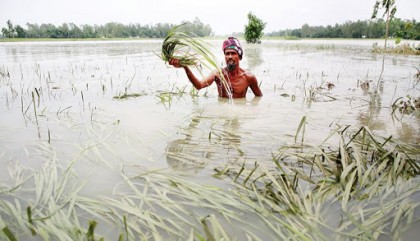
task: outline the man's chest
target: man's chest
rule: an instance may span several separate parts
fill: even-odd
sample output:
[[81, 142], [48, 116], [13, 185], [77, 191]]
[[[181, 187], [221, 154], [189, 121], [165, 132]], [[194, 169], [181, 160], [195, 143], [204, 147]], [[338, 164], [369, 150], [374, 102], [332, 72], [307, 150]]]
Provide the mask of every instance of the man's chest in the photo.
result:
[[246, 92], [246, 91], [248, 87], [248, 82], [244, 74], [243, 76], [239, 76], [235, 78], [230, 78], [229, 81], [228, 81], [233, 93], [234, 92], [239, 93]]

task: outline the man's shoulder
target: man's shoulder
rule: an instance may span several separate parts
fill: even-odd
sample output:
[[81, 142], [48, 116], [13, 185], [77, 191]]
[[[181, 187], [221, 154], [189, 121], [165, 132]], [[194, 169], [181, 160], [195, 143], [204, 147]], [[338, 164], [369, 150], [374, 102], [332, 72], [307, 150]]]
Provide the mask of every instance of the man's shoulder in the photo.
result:
[[250, 71], [246, 69], [241, 69], [242, 74], [246, 76], [246, 78], [255, 78], [255, 75]]

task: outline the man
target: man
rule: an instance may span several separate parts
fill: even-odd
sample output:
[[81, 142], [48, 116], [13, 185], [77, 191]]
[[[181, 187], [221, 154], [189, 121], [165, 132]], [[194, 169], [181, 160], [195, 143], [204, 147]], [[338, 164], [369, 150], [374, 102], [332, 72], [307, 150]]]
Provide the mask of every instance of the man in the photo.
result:
[[255, 76], [250, 72], [239, 67], [239, 63], [243, 55], [243, 50], [239, 41], [239, 40], [233, 37], [230, 37], [223, 42], [223, 50], [227, 66], [222, 71], [227, 84], [224, 84], [221, 79], [219, 71], [215, 71], [205, 78], [201, 80], [197, 79], [188, 66], [183, 66], [179, 63], [179, 59], [170, 59], [169, 64], [177, 68], [184, 68], [188, 78], [197, 90], [210, 86], [214, 82], [216, 83], [219, 97], [226, 98], [231, 94], [233, 98], [245, 98], [249, 86], [256, 97], [262, 96], [262, 93], [258, 85], [258, 82]]

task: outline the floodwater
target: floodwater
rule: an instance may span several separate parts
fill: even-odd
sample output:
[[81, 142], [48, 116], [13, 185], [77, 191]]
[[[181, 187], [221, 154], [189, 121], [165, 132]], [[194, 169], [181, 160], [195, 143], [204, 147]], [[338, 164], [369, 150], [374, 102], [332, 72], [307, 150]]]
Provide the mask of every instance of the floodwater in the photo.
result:
[[[420, 56], [387, 55], [384, 60], [383, 78], [379, 85], [379, 94], [375, 94], [384, 56], [370, 52], [374, 43], [382, 44], [381, 40], [267, 40], [258, 45], [244, 45], [244, 57], [240, 67], [253, 71], [261, 85], [264, 97], [255, 99], [250, 91], [247, 98], [231, 101], [218, 98], [215, 85], [194, 93], [183, 70], [169, 67], [158, 57], [162, 40], [140, 40], [136, 41], [21, 42], [17, 43], [0, 43], [0, 181], [3, 186], [12, 186], [17, 182], [10, 170], [17, 165], [26, 170], [19, 175], [38, 170], [52, 158], [65, 166], [77, 158], [77, 163], [72, 167], [80, 180], [87, 180], [79, 194], [90, 197], [113, 195], [122, 180], [121, 171], [132, 175], [147, 170], [171, 170], [187, 174], [188, 180], [225, 187], [229, 185], [212, 176], [214, 168], [258, 162], [271, 165], [272, 153], [283, 145], [293, 143], [301, 119], [306, 116], [304, 142], [320, 145], [337, 127], [349, 125], [356, 129], [366, 125], [378, 136], [389, 137], [411, 145], [420, 145], [420, 120], [418, 116], [393, 112], [392, 105], [399, 97], [419, 97], [419, 80], [415, 78], [420, 61]], [[210, 41], [222, 65], [222, 58], [219, 41]], [[25, 193], [28, 204], [35, 197]], [[326, 145], [339, 141], [333, 138], [327, 140]], [[115, 98], [126, 94], [128, 98]], [[205, 76], [209, 70], [201, 70]]]

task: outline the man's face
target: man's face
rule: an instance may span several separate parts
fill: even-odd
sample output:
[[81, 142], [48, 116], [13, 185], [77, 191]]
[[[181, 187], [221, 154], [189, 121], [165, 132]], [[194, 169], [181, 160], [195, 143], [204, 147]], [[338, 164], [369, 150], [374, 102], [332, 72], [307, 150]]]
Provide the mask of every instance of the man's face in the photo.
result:
[[231, 71], [235, 69], [238, 64], [240, 60], [239, 55], [236, 50], [232, 49], [226, 49], [224, 53], [225, 57], [225, 60], [229, 71]]

